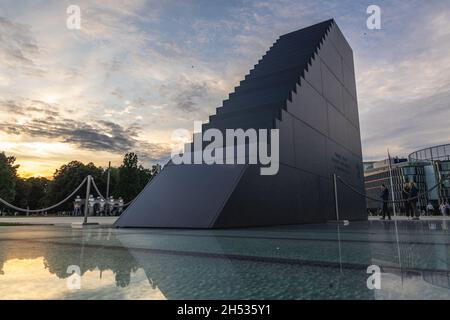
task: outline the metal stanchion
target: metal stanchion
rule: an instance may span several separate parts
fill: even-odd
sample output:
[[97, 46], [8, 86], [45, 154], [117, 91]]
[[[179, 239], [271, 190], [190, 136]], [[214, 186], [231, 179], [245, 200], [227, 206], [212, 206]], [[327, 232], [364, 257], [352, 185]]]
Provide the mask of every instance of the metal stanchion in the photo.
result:
[[336, 217], [337, 229], [338, 245], [339, 261], [340, 267], [340, 271], [341, 275], [343, 273], [342, 264], [342, 255], [341, 246], [340, 231], [339, 222], [340, 224], [339, 215], [339, 205], [338, 198], [337, 181], [337, 177], [335, 173], [333, 173], [334, 196], [335, 200], [335, 209]]
[[88, 223], [89, 205], [92, 177], [88, 174], [87, 181], [86, 192], [85, 203], [84, 214], [84, 218], [82, 223], [72, 223], [72, 228], [80, 228], [96, 226], [99, 224], [97, 223]]
[[88, 219], [89, 203], [90, 191], [91, 177], [92, 176], [88, 175], [87, 180], [86, 194], [85, 201], [84, 216], [83, 225], [84, 225], [88, 224], [87, 219]]
[[335, 173], [333, 173], [334, 192], [335, 201], [335, 205], [336, 221], [339, 221], [339, 208], [338, 199], [337, 182], [337, 177]]
[[110, 183], [110, 179], [111, 165], [111, 161], [109, 161], [108, 170], [107, 179], [106, 196], [106, 214], [104, 215], [109, 215], [110, 211], [109, 199]]
[[341, 223], [344, 225], [348, 225], [350, 221], [346, 220], [340, 220], [339, 211], [338, 188], [337, 190], [337, 177], [336, 173], [333, 173], [333, 186], [334, 190], [335, 208], [336, 220], [329, 221], [329, 223]]

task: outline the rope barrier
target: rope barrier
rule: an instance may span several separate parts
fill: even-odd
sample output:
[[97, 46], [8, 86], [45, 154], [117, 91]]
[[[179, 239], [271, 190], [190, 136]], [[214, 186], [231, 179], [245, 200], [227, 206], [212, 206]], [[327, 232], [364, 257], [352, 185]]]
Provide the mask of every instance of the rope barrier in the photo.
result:
[[136, 198], [134, 198], [134, 199], [127, 203], [122, 206], [124, 207], [130, 205]]
[[[91, 180], [95, 190], [96, 190], [97, 193], [100, 197], [102, 199], [106, 202], [108, 202], [108, 200], [103, 196], [99, 190], [99, 189], [95, 183], [94, 179], [92, 178]], [[123, 204], [123, 207], [125, 207], [131, 204], [136, 198], [135, 198], [129, 202], [125, 204]]]
[[419, 198], [427, 194], [435, 189], [440, 185], [441, 185], [443, 181], [447, 180], [450, 176], [450, 174], [448, 174], [440, 179], [440, 181], [434, 186], [428, 190], [424, 192], [419, 192], [417, 196], [405, 199], [397, 200], [386, 200], [378, 199], [368, 196], [365, 194], [361, 192], [351, 185], [349, 184], [345, 181], [339, 176], [337, 176], [337, 179], [344, 185], [350, 189], [354, 192], [366, 198], [367, 199], [377, 202], [386, 203], [384, 202], [391, 203], [402, 203], [411, 201]]
[[[361, 192], [351, 185], [345, 181], [339, 176], [336, 177], [342, 184], [354, 192], [365, 198], [376, 202], [385, 203], [402, 203], [418, 199], [422, 196], [429, 193], [441, 185], [443, 181], [447, 180], [450, 176], [450, 173], [440, 179], [438, 183], [431, 188], [424, 192], [419, 192], [417, 196], [405, 199], [397, 200], [384, 200], [371, 197]], [[46, 208], [38, 209], [33, 209], [35, 210], [21, 208], [13, 205], [0, 197], [0, 203], [1, 203], [15, 210], [23, 212], [34, 213], [42, 212], [51, 210], [61, 205], [70, 199], [87, 181], [87, 176], [80, 184], [71, 194], [61, 201], [56, 204]], [[95, 190], [101, 199], [108, 203], [108, 201], [102, 194], [96, 184], [93, 178], [91, 180]], [[122, 206], [125, 207], [131, 204], [135, 199], [134, 199]]]
[[57, 207], [58, 207], [67, 201], [73, 196], [74, 196], [77, 191], [86, 183], [87, 177], [86, 177], [76, 189], [68, 196], [64, 199], [58, 203], [54, 205], [47, 208], [37, 209], [32, 210], [28, 209], [24, 209], [13, 205], [1, 198], [0, 197], [0, 202], [9, 207], [15, 210], [23, 212], [32, 213], [36, 213], [41, 212], [48, 211]]
[[[21, 212], [30, 213], [36, 213], [48, 211], [58, 207], [66, 202], [77, 193], [80, 189], [86, 182], [88, 178], [86, 176], [77, 188], [68, 196], [61, 201], [56, 204], [46, 208], [38, 209], [26, 209], [18, 207], [12, 204], [1, 198], [0, 199], [0, 203], [1, 203], [10, 208]], [[106, 202], [108, 203], [108, 200], [102, 195], [93, 178], [91, 178], [91, 181], [94, 187], [94, 188], [100, 197], [102, 199]], [[123, 205], [123, 207], [125, 207], [131, 204], [136, 198]]]
[[97, 186], [95, 183], [94, 179], [92, 178], [91, 177], [91, 181], [94, 187], [94, 188], [100, 197], [100, 198], [106, 202], [108, 202], [108, 200], [102, 195]]

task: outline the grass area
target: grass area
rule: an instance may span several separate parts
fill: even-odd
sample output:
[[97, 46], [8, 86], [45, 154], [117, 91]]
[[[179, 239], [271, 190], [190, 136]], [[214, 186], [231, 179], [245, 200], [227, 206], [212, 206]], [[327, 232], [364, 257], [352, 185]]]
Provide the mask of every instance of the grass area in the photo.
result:
[[12, 223], [4, 222], [0, 222], [0, 226], [21, 226], [26, 224]]
[[0, 227], [5, 226], [36, 226], [49, 225], [53, 225], [51, 224], [36, 224], [28, 223], [30, 224], [25, 223], [21, 223], [7, 222], [0, 222]]

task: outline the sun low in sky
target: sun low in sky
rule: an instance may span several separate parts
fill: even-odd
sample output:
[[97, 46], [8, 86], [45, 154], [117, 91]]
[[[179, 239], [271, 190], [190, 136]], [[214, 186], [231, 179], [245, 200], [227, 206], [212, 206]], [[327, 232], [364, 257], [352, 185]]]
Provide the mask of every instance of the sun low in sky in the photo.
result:
[[206, 121], [209, 117], [280, 35], [333, 17], [349, 41], [354, 51], [364, 159], [384, 158], [387, 147], [395, 154], [403, 155], [424, 146], [448, 142], [450, 119], [450, 4], [446, 1], [377, 1], [381, 14], [381, 30], [369, 30], [366, 24], [368, 3], [351, 1], [310, 1], [290, 0], [268, 1], [112, 1], [76, 1], [80, 11], [80, 28], [67, 28], [68, 10], [73, 1], [3, 0], [0, 4], [0, 151], [16, 156], [22, 176], [51, 176], [57, 167], [72, 160], [89, 161], [105, 166], [110, 161], [117, 165], [127, 151], [135, 151], [146, 165], [167, 161], [173, 144], [171, 137], [173, 130], [180, 128], [193, 129], [194, 120]]

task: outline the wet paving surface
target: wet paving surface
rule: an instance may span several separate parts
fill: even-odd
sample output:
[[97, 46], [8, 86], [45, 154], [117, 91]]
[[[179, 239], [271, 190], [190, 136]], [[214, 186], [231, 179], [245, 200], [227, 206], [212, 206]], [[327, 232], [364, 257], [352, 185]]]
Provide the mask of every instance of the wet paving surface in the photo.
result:
[[[0, 299], [371, 299], [450, 299], [450, 221], [438, 221], [372, 221], [351, 223], [347, 226], [329, 224], [243, 229], [214, 230], [154, 229], [74, 229], [59, 226], [0, 226]], [[380, 289], [368, 285], [368, 266], [380, 270]]]

